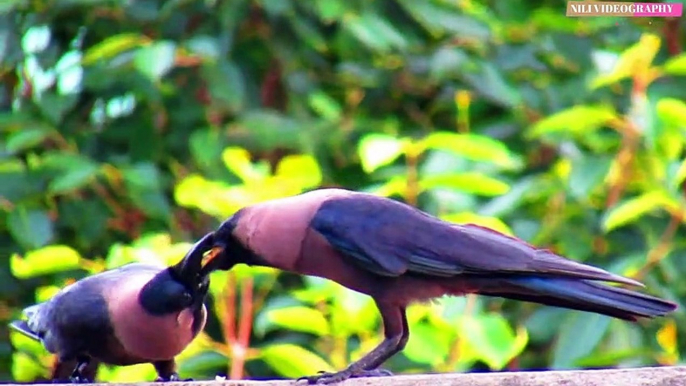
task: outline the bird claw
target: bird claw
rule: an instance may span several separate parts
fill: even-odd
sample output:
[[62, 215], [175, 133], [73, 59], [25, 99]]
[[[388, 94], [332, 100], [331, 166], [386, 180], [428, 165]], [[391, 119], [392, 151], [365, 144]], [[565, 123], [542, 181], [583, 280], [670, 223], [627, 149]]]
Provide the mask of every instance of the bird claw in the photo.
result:
[[[76, 376], [71, 376], [69, 379], [70, 382], [74, 384], [85, 383], [90, 383], [90, 380], [85, 377], [78, 375], [74, 375]], [[59, 379], [58, 382], [56, 383], [59, 383]]]
[[350, 377], [352, 378], [373, 377], [380, 377], [391, 376], [395, 375], [390, 371], [385, 369], [382, 369], [378, 368], [380, 369], [366, 370], [358, 374], [355, 374]]
[[394, 374], [386, 369], [360, 370], [354, 370], [349, 368], [338, 372], [330, 373], [332, 372], [319, 371], [317, 375], [300, 377], [295, 381], [297, 383], [305, 379], [309, 385], [318, 384], [322, 384], [326, 385], [331, 384], [338, 383], [350, 378], [376, 377], [391, 376]]
[[192, 382], [193, 380], [192, 378], [184, 379], [182, 381], [177, 373], [173, 373], [167, 378], [166, 378], [159, 376], [156, 378], [155, 382], [177, 382], [181, 381], [186, 382]]

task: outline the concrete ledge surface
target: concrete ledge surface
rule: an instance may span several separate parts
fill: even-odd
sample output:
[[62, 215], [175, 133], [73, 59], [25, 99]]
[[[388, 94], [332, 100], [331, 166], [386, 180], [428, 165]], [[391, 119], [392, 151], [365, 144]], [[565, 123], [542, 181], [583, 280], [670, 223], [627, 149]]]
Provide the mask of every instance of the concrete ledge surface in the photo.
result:
[[[350, 379], [335, 386], [487, 386], [686, 386], [686, 366], [675, 367], [651, 367], [627, 369], [561, 371], [525, 371], [494, 373], [483, 373], [465, 374], [455, 373], [408, 375], [388, 377]], [[296, 384], [291, 380], [269, 381], [209, 381], [184, 382], [172, 383], [176, 386], [291, 386]], [[141, 383], [137, 385], [160, 386], [160, 383]], [[98, 386], [113, 386], [118, 384], [110, 383]], [[305, 385], [304, 381], [297, 385]]]

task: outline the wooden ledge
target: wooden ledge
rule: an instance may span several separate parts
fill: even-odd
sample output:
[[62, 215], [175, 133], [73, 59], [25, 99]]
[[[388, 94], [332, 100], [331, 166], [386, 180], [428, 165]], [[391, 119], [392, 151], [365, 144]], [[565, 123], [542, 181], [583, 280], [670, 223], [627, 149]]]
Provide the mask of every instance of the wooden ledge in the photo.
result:
[[[454, 374], [440, 374], [408, 375], [388, 377], [353, 379], [337, 384], [336, 386], [487, 386], [686, 386], [686, 365], [676, 367], [652, 367], [628, 369], [593, 370], [557, 371], [530, 371], [495, 373]], [[210, 381], [184, 382], [173, 383], [178, 386], [293, 386], [295, 382], [290, 380], [270, 381]], [[160, 383], [141, 383], [137, 385], [160, 386]], [[118, 384], [93, 384], [100, 386], [113, 386]], [[303, 381], [298, 385], [304, 385]]]

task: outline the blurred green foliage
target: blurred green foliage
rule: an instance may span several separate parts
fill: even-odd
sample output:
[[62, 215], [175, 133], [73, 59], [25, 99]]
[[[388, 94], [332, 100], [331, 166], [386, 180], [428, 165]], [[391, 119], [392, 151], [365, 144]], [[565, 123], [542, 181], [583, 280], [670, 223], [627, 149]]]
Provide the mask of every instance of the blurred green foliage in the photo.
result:
[[[686, 55], [682, 53], [685, 19], [566, 18], [564, 2], [344, 0], [4, 0], [0, 2], [0, 253], [5, 259], [0, 274], [0, 379], [26, 381], [48, 378], [53, 359], [36, 343], [6, 330], [6, 322], [19, 316], [22, 307], [48, 298], [72, 280], [132, 261], [159, 260], [169, 264], [180, 259], [192, 242], [242, 206], [323, 186], [342, 186], [400, 199], [448, 221], [482, 224], [567, 256], [645, 281], [649, 292], [681, 303], [686, 297], [686, 240], [684, 235], [686, 160]], [[595, 315], [518, 302], [470, 296], [414, 305], [408, 310], [412, 333], [406, 349], [385, 365], [394, 372], [452, 371], [629, 366], [682, 363], [685, 318], [681, 310], [666, 318], [634, 324]], [[286, 274], [270, 269], [241, 267], [212, 275], [211, 317], [205, 332], [179, 357], [181, 376], [207, 379], [219, 372], [234, 378], [295, 377], [343, 367], [381, 341], [381, 324], [371, 299], [321, 279]], [[138, 381], [154, 379], [152, 365], [100, 368], [99, 380]]]

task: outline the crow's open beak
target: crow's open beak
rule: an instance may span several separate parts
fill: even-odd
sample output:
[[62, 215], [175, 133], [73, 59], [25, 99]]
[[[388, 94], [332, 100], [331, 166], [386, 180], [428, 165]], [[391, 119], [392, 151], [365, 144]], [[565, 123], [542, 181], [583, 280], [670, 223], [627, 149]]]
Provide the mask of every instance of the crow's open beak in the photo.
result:
[[214, 232], [209, 232], [193, 245], [181, 261], [174, 266], [172, 268], [181, 280], [191, 286], [200, 281], [201, 277], [205, 252], [212, 249], [214, 242]]
[[216, 258], [223, 252], [224, 248], [220, 246], [215, 246], [210, 249], [210, 251], [203, 257], [202, 266], [203, 270], [210, 265], [215, 258]]

